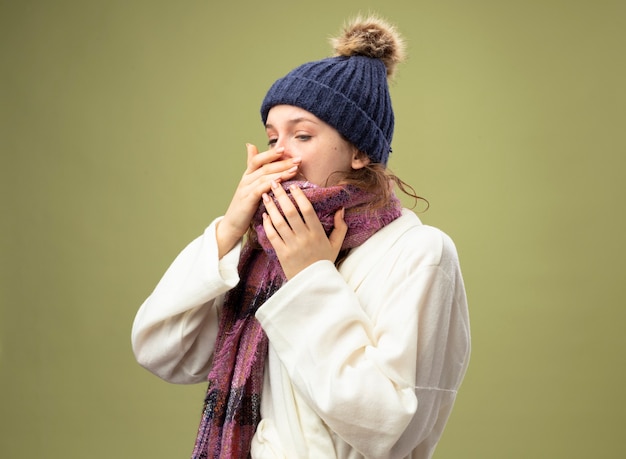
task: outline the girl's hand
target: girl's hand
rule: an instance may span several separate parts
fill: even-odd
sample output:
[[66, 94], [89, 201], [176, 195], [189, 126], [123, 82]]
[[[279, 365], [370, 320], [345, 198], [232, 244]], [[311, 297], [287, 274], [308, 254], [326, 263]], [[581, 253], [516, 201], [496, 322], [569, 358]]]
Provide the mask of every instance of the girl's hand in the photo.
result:
[[287, 279], [291, 279], [302, 270], [314, 263], [321, 260], [328, 260], [334, 263], [339, 253], [348, 228], [344, 220], [344, 209], [339, 210], [334, 217], [334, 228], [328, 238], [312, 205], [300, 188], [294, 185], [290, 189], [296, 205], [292, 203], [283, 188], [274, 181], [272, 185], [272, 189], [283, 212], [283, 216], [272, 199], [267, 194], [263, 193], [263, 200], [267, 210], [263, 223], [268, 239], [274, 248]]
[[246, 233], [263, 194], [270, 191], [271, 183], [284, 181], [293, 178], [297, 173], [301, 158], [287, 158], [281, 159], [284, 153], [284, 148], [278, 148], [259, 153], [255, 145], [247, 144], [247, 167], [237, 188], [223, 219], [218, 224], [216, 230], [216, 236], [220, 258], [230, 251]]

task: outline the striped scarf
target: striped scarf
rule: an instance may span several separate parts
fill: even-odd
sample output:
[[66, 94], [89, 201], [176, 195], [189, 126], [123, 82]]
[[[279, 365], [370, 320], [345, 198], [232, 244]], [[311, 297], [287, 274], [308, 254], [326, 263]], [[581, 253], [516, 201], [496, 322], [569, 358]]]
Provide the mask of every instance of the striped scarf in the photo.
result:
[[[208, 376], [209, 383], [192, 459], [233, 459], [249, 457], [251, 442], [260, 419], [260, 409], [264, 370], [268, 344], [268, 340], [260, 324], [255, 317], [256, 310], [279, 289], [286, 280], [280, 264], [263, 228], [262, 219], [265, 207], [261, 204], [252, 221], [254, 230], [250, 239], [242, 251], [238, 268], [241, 281], [227, 295], [221, 312], [218, 335], [211, 369]], [[372, 195], [354, 186], [344, 185], [322, 188], [306, 182], [297, 182], [313, 206], [328, 235], [334, 226], [334, 215], [340, 208], [345, 208], [345, 220], [348, 225], [348, 231], [342, 246], [344, 252], [361, 244], [382, 227], [399, 217], [401, 213], [401, 206], [395, 195], [387, 206], [380, 209], [368, 209], [367, 204], [372, 201]], [[286, 191], [293, 182], [282, 184]]]

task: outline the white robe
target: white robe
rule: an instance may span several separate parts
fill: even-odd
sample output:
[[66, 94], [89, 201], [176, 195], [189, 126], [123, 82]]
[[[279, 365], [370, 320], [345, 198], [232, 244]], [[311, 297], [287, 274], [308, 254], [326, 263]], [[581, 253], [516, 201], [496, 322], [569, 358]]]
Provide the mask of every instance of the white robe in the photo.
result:
[[[470, 334], [467, 302], [455, 246], [449, 237], [439, 230], [422, 224], [414, 213], [404, 209], [402, 216], [373, 235], [368, 241], [352, 251], [338, 269], [328, 260], [315, 263], [284, 284], [255, 314], [270, 339], [262, 399], [261, 420], [252, 443], [252, 458], [344, 458], [430, 458], [446, 424], [470, 357]], [[132, 332], [132, 344], [138, 362], [156, 375], [173, 383], [194, 383], [206, 381], [217, 332], [219, 312], [225, 293], [238, 283], [237, 266], [241, 244], [218, 261], [214, 222], [181, 252], [137, 313]]]

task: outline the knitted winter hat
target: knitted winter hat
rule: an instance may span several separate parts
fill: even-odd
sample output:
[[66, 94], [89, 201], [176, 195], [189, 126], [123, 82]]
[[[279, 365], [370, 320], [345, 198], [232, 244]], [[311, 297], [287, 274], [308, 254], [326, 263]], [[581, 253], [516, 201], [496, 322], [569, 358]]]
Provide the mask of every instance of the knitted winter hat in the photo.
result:
[[393, 26], [377, 17], [369, 17], [364, 19], [359, 17], [345, 27], [341, 36], [332, 40], [336, 56], [308, 63], [298, 67], [274, 83], [266, 95], [261, 107], [262, 122], [266, 123], [269, 111], [273, 106], [283, 104], [296, 106], [308, 111], [336, 129], [362, 152], [366, 153], [372, 162], [386, 164], [390, 153], [394, 126], [394, 118], [387, 78], [393, 76], [396, 64], [404, 59], [404, 42]]

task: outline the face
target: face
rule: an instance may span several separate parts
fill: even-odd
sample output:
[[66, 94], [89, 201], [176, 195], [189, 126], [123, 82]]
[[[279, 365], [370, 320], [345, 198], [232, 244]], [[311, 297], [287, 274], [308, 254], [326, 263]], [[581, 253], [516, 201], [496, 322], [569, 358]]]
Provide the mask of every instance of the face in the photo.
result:
[[301, 162], [299, 174], [296, 178], [306, 180], [319, 186], [328, 186], [337, 184], [340, 174], [332, 174], [336, 172], [348, 172], [352, 169], [358, 169], [366, 165], [369, 161], [368, 157], [362, 158], [355, 147], [341, 136], [338, 131], [306, 110], [291, 105], [278, 105], [271, 108], [267, 116], [266, 129], [270, 148], [284, 148], [284, 157], [301, 157]]

